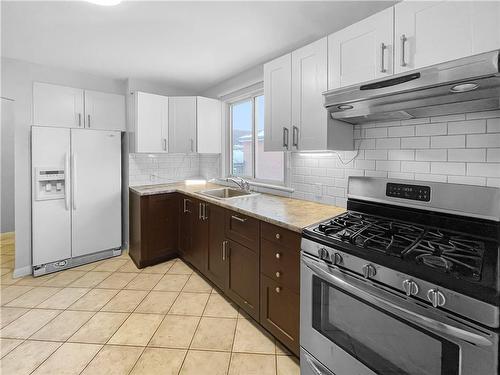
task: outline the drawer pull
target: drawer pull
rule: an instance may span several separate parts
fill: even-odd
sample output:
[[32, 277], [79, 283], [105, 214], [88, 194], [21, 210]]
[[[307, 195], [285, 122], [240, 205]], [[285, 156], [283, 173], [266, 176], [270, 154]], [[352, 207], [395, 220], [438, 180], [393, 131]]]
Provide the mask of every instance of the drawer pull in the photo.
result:
[[280, 293], [281, 291], [281, 287], [276, 287], [275, 289], [276, 293]]
[[248, 220], [246, 218], [242, 218], [238, 216], [234, 215], [232, 215], [231, 218], [242, 223], [244, 223]]
[[275, 255], [276, 259], [280, 259], [281, 257], [281, 253], [277, 252]]
[[281, 237], [280, 233], [276, 233], [275, 237], [277, 238], [275, 239], [279, 239], [277, 240], [281, 239]]
[[280, 278], [281, 276], [281, 272], [277, 271], [275, 274], [277, 278]]

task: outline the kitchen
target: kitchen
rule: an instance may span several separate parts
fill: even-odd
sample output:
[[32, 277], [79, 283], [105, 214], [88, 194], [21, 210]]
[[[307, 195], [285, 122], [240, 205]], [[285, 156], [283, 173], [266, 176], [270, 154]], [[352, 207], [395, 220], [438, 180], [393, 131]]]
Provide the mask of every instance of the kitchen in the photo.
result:
[[500, 1], [150, 2], [96, 0], [72, 2], [2, 2], [2, 96], [0, 369], [7, 374], [68, 373], [167, 374], [497, 374], [499, 369], [500, 211]]

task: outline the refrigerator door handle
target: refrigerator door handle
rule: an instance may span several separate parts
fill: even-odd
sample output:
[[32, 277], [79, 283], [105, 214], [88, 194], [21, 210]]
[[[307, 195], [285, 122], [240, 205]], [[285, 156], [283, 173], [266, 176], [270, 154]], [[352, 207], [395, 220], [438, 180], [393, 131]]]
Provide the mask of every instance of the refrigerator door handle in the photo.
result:
[[77, 206], [76, 205], [76, 178], [77, 174], [76, 163], [76, 154], [72, 154], [72, 169], [71, 167], [72, 175], [71, 179], [72, 183], [72, 196], [73, 206], [73, 210], [76, 210]]
[[69, 203], [70, 205], [69, 198], [69, 189], [68, 182], [69, 178], [68, 177], [70, 168], [69, 167], [69, 159], [70, 157], [68, 153], [65, 153], [65, 169], [64, 173], [65, 179], [64, 184], [65, 204], [66, 211], [67, 210], [69, 210]]

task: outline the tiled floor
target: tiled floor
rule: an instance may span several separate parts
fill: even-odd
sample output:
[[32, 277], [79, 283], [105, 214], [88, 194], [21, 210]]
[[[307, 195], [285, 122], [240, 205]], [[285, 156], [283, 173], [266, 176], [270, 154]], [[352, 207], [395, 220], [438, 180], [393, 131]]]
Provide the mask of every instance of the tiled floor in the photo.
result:
[[1, 277], [0, 343], [0, 374], [167, 374], [294, 375], [300, 373], [297, 361], [270, 336], [250, 320], [179, 259], [141, 270], [137, 269], [127, 255], [37, 278], [28, 277], [17, 279], [12, 278], [14, 251], [14, 237], [2, 235], [0, 259]]

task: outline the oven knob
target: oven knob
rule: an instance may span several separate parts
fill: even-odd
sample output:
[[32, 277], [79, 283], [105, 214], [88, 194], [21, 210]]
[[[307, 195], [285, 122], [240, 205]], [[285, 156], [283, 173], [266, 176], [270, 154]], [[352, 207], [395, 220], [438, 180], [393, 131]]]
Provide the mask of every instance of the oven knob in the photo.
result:
[[416, 295], [418, 294], [419, 290], [418, 285], [413, 281], [409, 279], [407, 279], [403, 281], [403, 288], [407, 296]]
[[327, 249], [323, 247], [319, 249], [318, 250], [318, 255], [321, 260], [328, 261], [329, 263], [330, 259], [330, 255]]
[[374, 266], [370, 264], [366, 264], [368, 265], [364, 265], [362, 269], [363, 273], [363, 276], [368, 279], [376, 275], [376, 270]]
[[334, 265], [339, 265], [343, 263], [343, 259], [340, 253], [334, 253], [333, 262]]
[[430, 289], [427, 293], [427, 297], [430, 302], [432, 303], [433, 307], [441, 307], [445, 305], [446, 301], [445, 297], [442, 292], [441, 292], [437, 289]]

